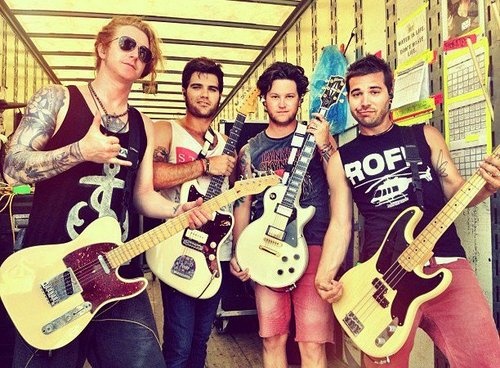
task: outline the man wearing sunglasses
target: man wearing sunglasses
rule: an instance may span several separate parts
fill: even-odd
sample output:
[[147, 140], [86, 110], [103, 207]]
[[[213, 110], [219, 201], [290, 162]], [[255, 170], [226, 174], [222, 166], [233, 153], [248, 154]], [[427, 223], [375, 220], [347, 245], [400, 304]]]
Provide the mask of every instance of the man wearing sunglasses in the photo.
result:
[[[194, 184], [201, 193], [205, 194], [213, 176], [231, 176], [235, 163], [235, 157], [223, 153], [227, 137], [211, 130], [210, 126], [218, 108], [223, 88], [223, 75], [221, 65], [210, 59], [201, 57], [193, 59], [186, 64], [182, 76], [182, 90], [186, 106], [186, 115], [175, 121], [159, 121], [154, 124], [155, 138], [154, 167], [154, 186], [168, 198], [177, 202], [181, 202], [186, 199], [181, 198], [181, 184], [189, 187]], [[202, 295], [198, 298], [189, 296], [170, 285], [162, 282], [161, 287], [164, 312], [164, 337], [163, 352], [168, 368], [204, 368], [208, 340], [220, 298], [220, 290], [208, 298]], [[230, 230], [227, 238], [220, 241], [218, 254], [221, 261], [230, 261]], [[228, 179], [226, 178], [221, 190], [228, 189]], [[173, 252], [174, 246], [169, 241], [169, 251]], [[232, 208], [225, 208], [226, 212], [232, 212]], [[195, 267], [204, 267], [203, 263]]]
[[[4, 170], [10, 181], [36, 185], [29, 225], [25, 234], [24, 245], [61, 244], [75, 239], [93, 221], [104, 216], [114, 217], [121, 224], [122, 242], [131, 238], [137, 216], [133, 216], [132, 208], [150, 217], [159, 218], [172, 217], [200, 203], [191, 203], [181, 206], [164, 198], [153, 189], [153, 127], [150, 119], [128, 105], [128, 97], [134, 82], [149, 75], [150, 82], [154, 82], [161, 55], [158, 41], [151, 27], [136, 17], [117, 17], [101, 29], [95, 41], [96, 63], [96, 78], [87, 85], [65, 87], [58, 85], [43, 87], [29, 102], [25, 115], [13, 137], [12, 144], [5, 161]], [[109, 303], [100, 309], [78, 337], [65, 346], [52, 351], [41, 351], [30, 346], [18, 336], [15, 344], [14, 367], [67, 368], [82, 367], [87, 359], [93, 367], [165, 367], [151, 306], [146, 291], [135, 297]], [[126, 278], [141, 276], [142, 272], [138, 263], [133, 261], [120, 267], [120, 275]], [[189, 217], [190, 227], [201, 226], [209, 216], [198, 208]]]

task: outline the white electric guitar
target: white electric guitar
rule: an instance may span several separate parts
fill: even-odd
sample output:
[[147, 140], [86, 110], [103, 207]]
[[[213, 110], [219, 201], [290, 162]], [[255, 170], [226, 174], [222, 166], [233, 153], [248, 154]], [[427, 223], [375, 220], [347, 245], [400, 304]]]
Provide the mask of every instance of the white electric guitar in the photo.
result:
[[[222, 280], [222, 275], [220, 270], [219, 247], [228, 237], [233, 227], [233, 214], [226, 211], [216, 211], [213, 220], [208, 222], [200, 228], [195, 230], [187, 229], [174, 235], [174, 236], [150, 249], [146, 253], [146, 260], [153, 273], [162, 281], [179, 291], [191, 297], [204, 299], [212, 297], [219, 290]], [[247, 115], [256, 110], [256, 103], [259, 91], [256, 87], [246, 95], [241, 105], [238, 109], [238, 113], [223, 150], [223, 154], [233, 155]], [[181, 203], [192, 201], [202, 196], [200, 189], [194, 180], [182, 184], [180, 198]], [[226, 177], [221, 175], [212, 177], [206, 192], [203, 196], [204, 200], [210, 199], [220, 194]]]
[[[343, 297], [332, 305], [334, 313], [344, 330], [358, 347], [365, 353], [373, 357], [383, 357], [390, 356], [397, 352], [406, 341], [412, 328], [417, 311], [423, 303], [441, 294], [450, 284], [452, 277], [451, 273], [446, 267], [428, 275], [423, 272], [423, 265], [433, 256], [433, 248], [438, 240], [482, 188], [486, 182], [477, 171], [446, 204], [428, 225], [413, 239], [414, 231], [423, 214], [419, 207], [413, 206], [403, 211], [392, 223], [379, 250], [368, 260], [350, 269], [339, 279], [343, 284]], [[395, 262], [390, 261], [394, 249], [401, 249], [402, 251]], [[500, 145], [495, 149], [494, 154], [500, 154]]]
[[[121, 233], [119, 224], [113, 217], [103, 217], [94, 221], [74, 240], [64, 244], [43, 245], [24, 248], [8, 257], [0, 267], [0, 295], [6, 309], [20, 335], [31, 345], [39, 349], [48, 350], [59, 348], [67, 344], [77, 337], [101, 308], [108, 303], [136, 296], [146, 288], [147, 280], [143, 277], [127, 280], [119, 276], [117, 268], [143, 252], [188, 227], [190, 210], [124, 244], [121, 243]], [[241, 181], [235, 183], [233, 188], [203, 203], [200, 208], [210, 213], [216, 211], [241, 197], [261, 192], [269, 186], [277, 184], [281, 179], [275, 174]]]
[[[236, 258], [242, 269], [249, 269], [250, 277], [259, 284], [278, 289], [292, 287], [305, 271], [308, 264], [308, 250], [306, 241], [303, 235], [303, 229], [315, 212], [315, 207], [302, 208], [299, 203], [302, 183], [316, 147], [315, 139], [312, 134], [306, 134], [306, 138], [293, 170], [286, 184], [280, 184], [268, 189], [264, 196], [264, 211], [263, 216], [251, 223], [243, 230], [237, 242], [236, 251]], [[319, 113], [324, 116], [330, 107], [337, 103], [345, 84], [344, 78], [339, 76], [331, 76], [321, 96], [321, 104]]]

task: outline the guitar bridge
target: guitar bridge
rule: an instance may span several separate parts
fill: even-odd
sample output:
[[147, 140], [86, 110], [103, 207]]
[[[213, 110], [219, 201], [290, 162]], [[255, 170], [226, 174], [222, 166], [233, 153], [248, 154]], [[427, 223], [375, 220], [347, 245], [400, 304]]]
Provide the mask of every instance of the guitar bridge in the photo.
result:
[[67, 270], [57, 275], [48, 281], [44, 282], [40, 285], [41, 289], [50, 305], [54, 306], [63, 301], [67, 299], [71, 296], [76, 293], [80, 293], [82, 289], [72, 269], [68, 268]]
[[352, 333], [356, 336], [364, 329], [364, 326], [354, 313], [351, 310], [343, 319], [343, 321]]

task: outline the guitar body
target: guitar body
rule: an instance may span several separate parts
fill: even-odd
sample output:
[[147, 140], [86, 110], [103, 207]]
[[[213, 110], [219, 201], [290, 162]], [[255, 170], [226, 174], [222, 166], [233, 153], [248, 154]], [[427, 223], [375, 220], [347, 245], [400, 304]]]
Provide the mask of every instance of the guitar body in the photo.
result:
[[[194, 298], [206, 299], [215, 295], [221, 286], [222, 276], [219, 255], [219, 247], [228, 237], [233, 226], [233, 214], [216, 210], [214, 219], [209, 221], [200, 228], [195, 230], [187, 229], [174, 235], [168, 239], [149, 249], [146, 253], [147, 263], [154, 274], [161, 280], [170, 286], [183, 293]], [[189, 181], [181, 187], [181, 203], [195, 200], [202, 196], [196, 185]]]
[[[239, 237], [236, 248], [236, 257], [242, 269], [249, 269], [250, 277], [257, 283], [274, 288], [285, 288], [294, 284], [304, 273], [308, 264], [308, 251], [307, 244], [303, 235], [303, 228], [316, 212], [313, 206], [303, 208], [296, 202], [294, 208], [295, 214], [285, 223], [281, 223], [275, 212], [276, 207], [281, 203], [287, 189], [286, 185], [280, 184], [268, 189], [264, 196], [264, 212], [262, 217], [251, 223], [246, 227]], [[275, 232], [272, 227], [284, 229], [283, 236], [280, 240], [271, 234]]]
[[451, 281], [451, 274], [449, 270], [442, 269], [431, 275], [423, 274], [422, 265], [412, 270], [406, 270], [400, 267], [397, 272], [387, 272], [393, 263], [398, 261], [391, 261], [392, 250], [397, 249], [401, 250], [405, 249], [407, 244], [411, 244], [414, 230], [422, 215], [421, 210], [417, 207], [409, 207], [395, 219], [386, 235], [383, 244], [372, 258], [354, 267], [344, 274], [340, 280], [344, 286], [343, 296], [338, 302], [331, 304], [336, 317], [346, 332], [357, 346], [364, 352], [373, 357], [385, 357], [396, 353], [406, 341], [412, 328], [418, 308], [425, 302], [441, 294], [447, 287]]
[[15, 326], [21, 335], [30, 345], [43, 350], [57, 349], [69, 343], [80, 334], [101, 307], [110, 302], [130, 298], [142, 292], [147, 287], [147, 280], [143, 278], [128, 280], [122, 279], [118, 274], [117, 269], [108, 268], [99, 260], [100, 256], [121, 244], [121, 233], [119, 223], [111, 217], [102, 217], [91, 223], [78, 237], [69, 243], [29, 247], [15, 253], [5, 260], [0, 269], [0, 290], [3, 302]]

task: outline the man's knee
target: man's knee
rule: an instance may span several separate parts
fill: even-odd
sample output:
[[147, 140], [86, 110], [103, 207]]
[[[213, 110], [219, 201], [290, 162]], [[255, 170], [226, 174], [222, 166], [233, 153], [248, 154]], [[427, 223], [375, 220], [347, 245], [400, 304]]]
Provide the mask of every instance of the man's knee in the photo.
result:
[[266, 351], [275, 351], [281, 349], [285, 347], [288, 336], [289, 335], [286, 334], [282, 335], [277, 335], [263, 338], [263, 346]]

